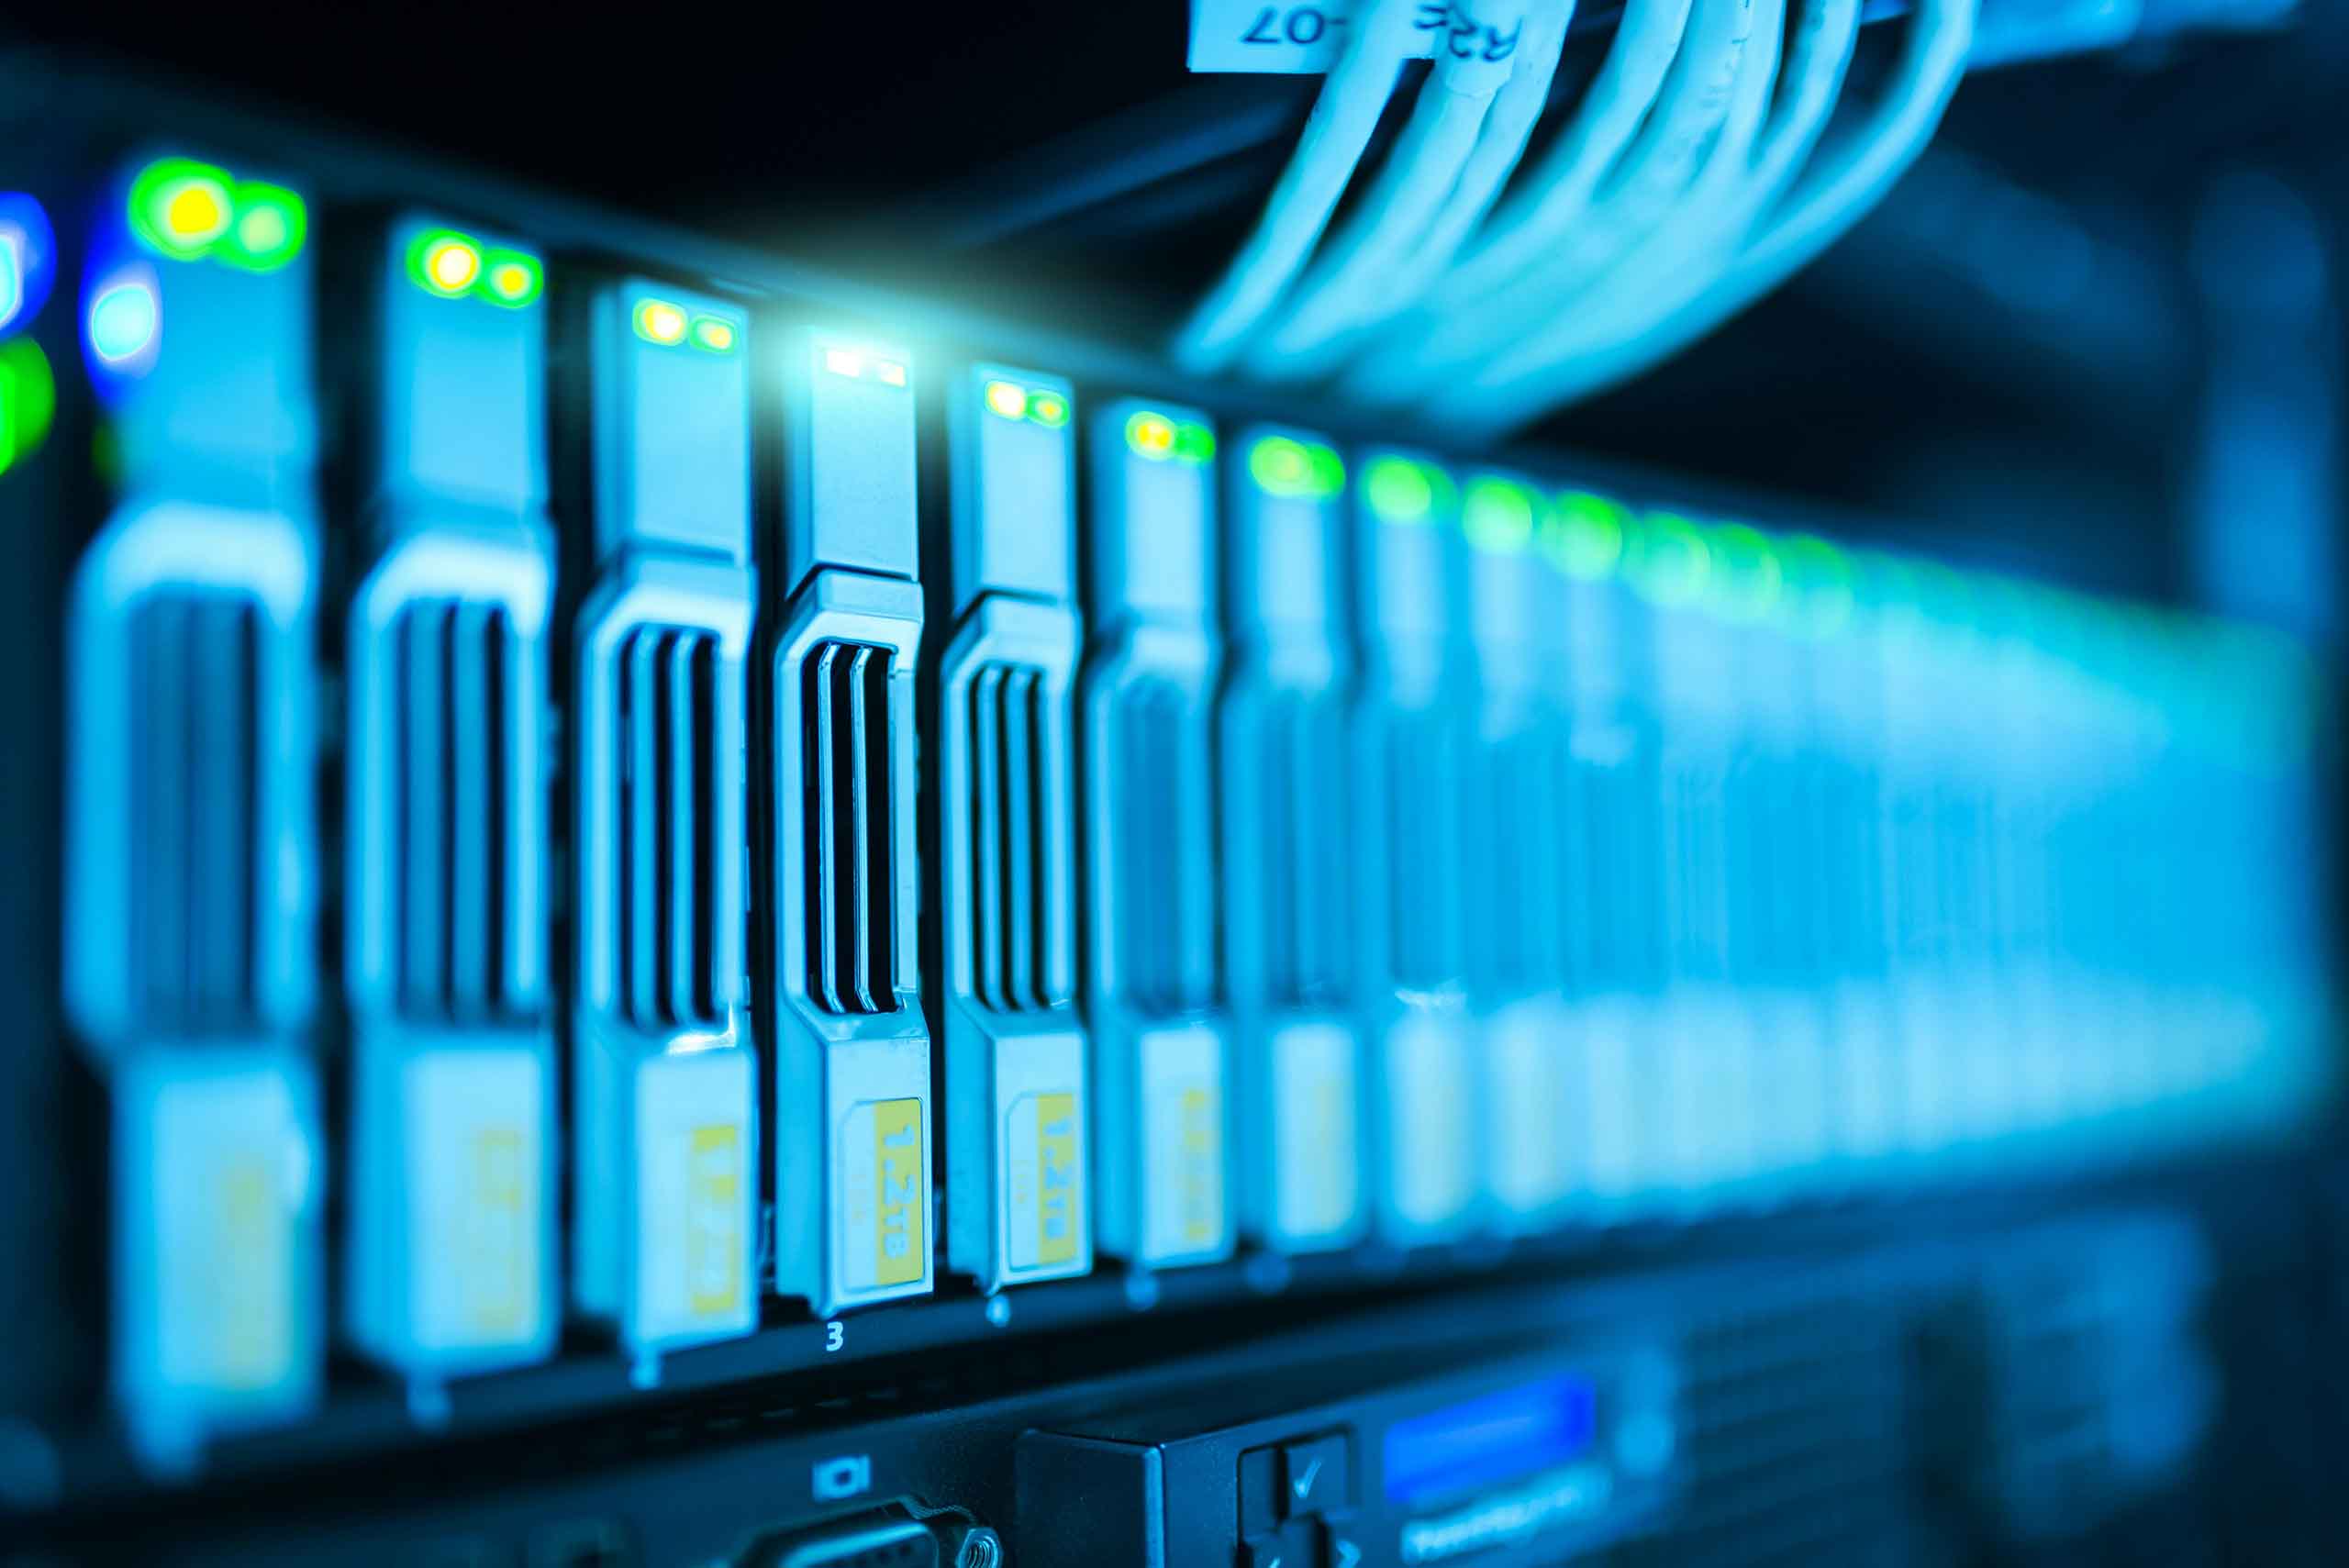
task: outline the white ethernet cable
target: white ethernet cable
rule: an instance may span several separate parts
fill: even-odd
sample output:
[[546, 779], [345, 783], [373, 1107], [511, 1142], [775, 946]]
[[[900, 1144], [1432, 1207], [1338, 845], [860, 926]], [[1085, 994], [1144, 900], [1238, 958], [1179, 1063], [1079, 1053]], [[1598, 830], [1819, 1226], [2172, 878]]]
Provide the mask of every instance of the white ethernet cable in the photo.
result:
[[1325, 83], [1297, 149], [1254, 231], [1227, 272], [1176, 338], [1175, 358], [1188, 371], [1203, 373], [1223, 368], [1261, 317], [1276, 303], [1322, 233], [1386, 106], [1404, 61], [1415, 52], [1417, 0], [1371, 0], [1355, 28], [1345, 53]]
[[[1557, 143], [1517, 182], [1539, 194], [1517, 194], [1495, 205], [1487, 192], [1475, 211], [1446, 215], [1408, 272], [1409, 291], [1397, 290], [1398, 303], [1414, 308], [1386, 312], [1388, 349], [1350, 373], [1343, 385], [1355, 401], [1408, 403], [1423, 384], [1416, 376], [1416, 350], [1425, 331], [1440, 327], [1446, 307], [1464, 303], [1475, 280], [1475, 258], [1490, 254], [1497, 236], [1529, 234], [1526, 255], [1536, 258], [1559, 230], [1570, 228], [1654, 104], [1687, 30], [1693, 0], [1629, 0], [1610, 50]], [[1478, 243], [1452, 272], [1444, 275], [1464, 239], [1488, 209], [1492, 217]], [[1512, 171], [1503, 168], [1491, 172], [1495, 187]], [[1442, 238], [1447, 222], [1457, 227], [1448, 241]]]
[[[1491, 269], [1473, 256], [1439, 285], [1424, 309], [1394, 324], [1384, 347], [1374, 350], [1345, 380], [1346, 390], [1358, 401], [1393, 405], [1417, 402], [1433, 386], [1504, 350], [1531, 325], [1554, 319], [1560, 301], [1684, 192], [1708, 138], [1715, 136], [1729, 110], [1729, 88], [1751, 32], [1754, 0], [1697, 0], [1651, 98], [1652, 110], [1617, 164], [1583, 172], [1578, 162], [1571, 177], [1586, 187], [1565, 214], [1563, 253], [1555, 247], [1488, 289], [1472, 287], [1474, 275]], [[1584, 110], [1595, 119], [1611, 117], [1611, 106], [1597, 102], [1617, 57], [1611, 56]], [[1641, 15], [1635, 6], [1624, 18], [1627, 36]], [[1644, 82], [1647, 50], [1634, 48]], [[1595, 204], [1590, 196], [1603, 178], [1607, 192]], [[1619, 52], [1634, 42], [1620, 37]]]
[[[1547, 329], [1525, 336], [1520, 347], [1497, 358], [1478, 380], [1506, 381], [1520, 364], [1548, 364], [1643, 334], [1734, 266], [1754, 218], [1777, 199], [1818, 139], [1840, 92], [1859, 28], [1859, 0], [1811, 0], [1802, 9], [1774, 106], [1766, 87], [1742, 86], [1746, 97], [1731, 114], [1736, 135], [1727, 130], [1680, 207]], [[1773, 48], [1779, 20], [1766, 17], [1756, 19], [1757, 35]], [[1742, 121], [1772, 111], [1757, 144]]]
[[1440, 291], [1439, 306], [1449, 308], [1489, 291], [1537, 261], [1573, 228], [1605, 176], [1639, 130], [1664, 84], [1690, 23], [1693, 0], [1628, 0], [1613, 45], [1565, 133], [1520, 183], [1526, 188], [1505, 198]]
[[[1609, 183], [1601, 199], [1542, 269], [1513, 286], [1520, 295], [1530, 284], [1549, 293], [1552, 317], [1558, 314], [1556, 303], [1593, 287], [1671, 217], [1726, 183], [1750, 153], [1766, 109], [1779, 59], [1785, 0], [1737, 0], [1714, 13], [1706, 0], [1698, 12], [1665, 95], [1633, 152]], [[1538, 315], [1519, 318], [1508, 335], [1514, 340]]]
[[1473, 165], [1489, 200], [1521, 150], [1546, 98], [1572, 15], [1574, 0], [1480, 0], [1475, 15], [1480, 38], [1511, 38], [1515, 47], [1498, 61], [1486, 58], [1487, 44], [1470, 39], [1464, 52], [1440, 43], [1434, 72], [1419, 96], [1408, 126], [1361, 208], [1329, 244], [1297, 290], [1286, 317], [1260, 339], [1250, 361], [1258, 374], [1292, 378], [1326, 370], [1333, 356], [1321, 350], [1364, 317], [1378, 314], [1395, 295], [1401, 264], [1455, 201]]
[[1592, 352], [1570, 348], [1538, 366], [1523, 366], [1504, 384], [1493, 379], [1448, 393], [1437, 400], [1432, 411], [1456, 425], [1495, 435], [1547, 409], [1611, 386], [1686, 347], [1786, 280], [1869, 212], [1929, 142], [1964, 72], [1978, 0], [1919, 0], [1894, 80], [1865, 127], [1831, 161], [1795, 188], [1787, 205], [1743, 250], [1725, 272], [1652, 327]]

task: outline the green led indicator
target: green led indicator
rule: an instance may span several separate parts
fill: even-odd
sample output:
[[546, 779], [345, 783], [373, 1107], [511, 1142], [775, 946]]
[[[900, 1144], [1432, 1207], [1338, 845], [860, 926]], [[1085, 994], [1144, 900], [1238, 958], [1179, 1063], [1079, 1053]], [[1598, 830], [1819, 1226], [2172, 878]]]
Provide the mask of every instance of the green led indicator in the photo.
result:
[[1794, 535], [1779, 546], [1779, 559], [1786, 593], [1785, 605], [1797, 629], [1815, 637], [1831, 637], [1844, 629], [1852, 620], [1855, 599], [1852, 564], [1844, 552], [1824, 539], [1809, 535]]
[[[1067, 397], [1048, 390], [1039, 390], [1027, 395], [1025, 416], [1030, 421], [1048, 428], [1057, 428], [1064, 427], [1070, 419], [1070, 406]], [[1182, 432], [1177, 430], [1177, 450], [1181, 447]]]
[[1177, 460], [1195, 465], [1206, 463], [1213, 459], [1216, 450], [1215, 437], [1211, 429], [1204, 424], [1194, 421], [1186, 421], [1177, 425], [1174, 450]]
[[1702, 531], [1687, 518], [1670, 513], [1653, 513], [1644, 517], [1631, 537], [1628, 555], [1631, 583], [1642, 595], [1662, 606], [1675, 606], [1694, 602], [1704, 591], [1711, 560]]
[[492, 303], [507, 308], [523, 308], [536, 301], [543, 292], [544, 278], [542, 263], [535, 257], [513, 250], [493, 250], [483, 259], [478, 291]]
[[732, 323], [716, 316], [701, 315], [692, 318], [687, 337], [694, 347], [705, 352], [719, 355], [731, 355], [739, 343], [739, 332]]
[[1783, 578], [1782, 568], [1775, 545], [1764, 532], [1746, 524], [1724, 524], [1711, 529], [1709, 544], [1713, 604], [1725, 615], [1742, 620], [1758, 620], [1769, 615], [1779, 600]]
[[1249, 472], [1255, 484], [1266, 493], [1281, 497], [1299, 497], [1313, 495], [1310, 456], [1306, 444], [1287, 437], [1269, 436], [1257, 439], [1249, 455]]
[[1324, 497], [1334, 496], [1342, 491], [1345, 484], [1344, 462], [1331, 447], [1316, 443], [1308, 447], [1308, 453], [1311, 481], [1317, 495]]
[[301, 254], [306, 239], [306, 206], [301, 196], [285, 188], [258, 182], [239, 182], [234, 190], [235, 217], [215, 249], [218, 259], [228, 265], [257, 272], [274, 271], [290, 263]]
[[1463, 500], [1462, 523], [1464, 534], [1474, 549], [1497, 553], [1520, 553], [1533, 541], [1536, 510], [1533, 492], [1520, 484], [1487, 475], [1470, 482]]
[[1612, 575], [1623, 562], [1627, 539], [1634, 523], [1629, 508], [1611, 499], [1586, 492], [1566, 492], [1555, 498], [1542, 530], [1542, 545], [1554, 562], [1570, 576], [1584, 580], [1601, 580]]
[[204, 257], [228, 230], [235, 212], [230, 176], [222, 169], [175, 157], [149, 164], [132, 180], [127, 213], [134, 233], [152, 250], [173, 260], [194, 261]]
[[1247, 462], [1252, 479], [1267, 494], [1283, 498], [1328, 498], [1341, 492], [1344, 483], [1344, 465], [1333, 449], [1319, 443], [1308, 443], [1280, 435], [1259, 438], [1251, 450]]
[[1364, 471], [1363, 494], [1373, 514], [1383, 521], [1399, 524], [1418, 523], [1427, 521], [1435, 508], [1438, 479], [1429, 465], [1398, 455], [1387, 454], [1372, 459]]
[[27, 338], [0, 344], [0, 476], [36, 451], [49, 431], [55, 406], [54, 381], [47, 358], [39, 344]]

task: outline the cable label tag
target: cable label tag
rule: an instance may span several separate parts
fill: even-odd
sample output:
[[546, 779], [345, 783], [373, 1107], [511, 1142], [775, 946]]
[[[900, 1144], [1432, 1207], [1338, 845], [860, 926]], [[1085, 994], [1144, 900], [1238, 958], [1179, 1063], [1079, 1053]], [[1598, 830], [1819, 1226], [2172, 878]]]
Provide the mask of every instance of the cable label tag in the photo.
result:
[[[1359, 0], [1319, 0], [1299, 4], [1267, 4], [1263, 0], [1194, 0], [1187, 68], [1196, 72], [1312, 74], [1328, 72], [1337, 63], [1350, 36]], [[1475, 19], [1473, 6], [1461, 0], [1421, 0], [1413, 19], [1416, 58], [1433, 59], [1444, 54], [1457, 60], [1499, 63], [1512, 59], [1522, 35], [1521, 18], [1506, 32]]]

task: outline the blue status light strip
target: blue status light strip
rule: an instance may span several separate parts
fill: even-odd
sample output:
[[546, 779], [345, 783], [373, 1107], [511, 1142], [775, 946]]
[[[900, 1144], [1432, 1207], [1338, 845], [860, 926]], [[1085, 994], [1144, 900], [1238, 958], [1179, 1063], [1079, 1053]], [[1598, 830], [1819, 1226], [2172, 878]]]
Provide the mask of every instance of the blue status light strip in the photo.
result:
[[1575, 1374], [1562, 1374], [1478, 1397], [1396, 1423], [1387, 1429], [1383, 1443], [1384, 1488], [1388, 1500], [1407, 1506], [1447, 1496], [1456, 1496], [1535, 1474], [1576, 1458], [1590, 1447], [1596, 1434], [1596, 1391], [1590, 1378]]

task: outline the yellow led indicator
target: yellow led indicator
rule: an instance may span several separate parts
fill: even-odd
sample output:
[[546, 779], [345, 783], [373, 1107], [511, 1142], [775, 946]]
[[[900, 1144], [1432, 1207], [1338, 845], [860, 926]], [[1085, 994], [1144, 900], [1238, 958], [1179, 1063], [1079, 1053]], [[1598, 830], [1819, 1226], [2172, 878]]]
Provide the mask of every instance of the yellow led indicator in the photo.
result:
[[874, 368], [876, 378], [886, 384], [902, 388], [907, 384], [907, 373], [905, 366], [901, 363], [890, 361], [880, 361], [875, 362]]
[[1074, 1095], [1063, 1093], [1039, 1095], [1035, 1100], [1039, 1183], [1037, 1258], [1043, 1266], [1061, 1265], [1075, 1261], [1078, 1250], [1079, 1159]]
[[227, 229], [228, 207], [217, 186], [208, 182], [190, 182], [170, 195], [163, 208], [164, 228], [183, 243], [202, 244], [217, 238]]
[[921, 1280], [928, 1243], [926, 1218], [922, 1210], [923, 1184], [922, 1107], [918, 1097], [882, 1102], [874, 1106], [875, 1166], [878, 1198], [875, 1208], [875, 1280], [884, 1287], [911, 1284]]
[[687, 1201], [685, 1262], [689, 1311], [698, 1317], [723, 1317], [737, 1311], [742, 1298], [740, 1214], [741, 1142], [739, 1128], [728, 1123], [694, 1128], [688, 1140]]
[[479, 257], [471, 248], [455, 242], [444, 242], [433, 251], [429, 263], [433, 279], [442, 288], [451, 292], [460, 292], [471, 285], [478, 270]]
[[529, 1299], [526, 1200], [528, 1181], [525, 1158], [526, 1140], [518, 1129], [482, 1130], [473, 1140], [473, 1217], [464, 1229], [468, 1254], [465, 1279], [466, 1315], [476, 1329], [489, 1334], [508, 1334], [525, 1323]]
[[634, 311], [634, 327], [639, 336], [658, 345], [674, 346], [685, 340], [687, 324], [686, 313], [679, 306], [668, 301], [649, 298], [640, 301]]
[[832, 373], [852, 378], [862, 377], [864, 368], [864, 356], [856, 350], [834, 347], [823, 350], [823, 362], [826, 369]]
[[1177, 432], [1174, 423], [1163, 415], [1147, 411], [1132, 414], [1126, 422], [1125, 432], [1130, 449], [1142, 457], [1155, 461], [1163, 461], [1171, 455], [1175, 446]]
[[1017, 420], [1025, 417], [1029, 406], [1029, 395], [1023, 388], [1008, 381], [996, 380], [986, 383], [984, 393], [986, 407], [1004, 418]]
[[694, 318], [691, 327], [691, 337], [696, 346], [708, 352], [723, 354], [731, 352], [737, 340], [737, 332], [730, 323], [714, 317], [701, 316]]
[[491, 250], [483, 261], [486, 295], [494, 303], [508, 308], [520, 308], [537, 300], [543, 287], [543, 268], [537, 259], [514, 250]]

